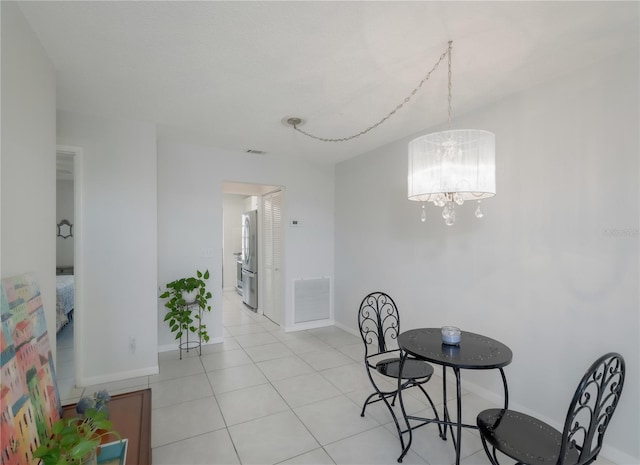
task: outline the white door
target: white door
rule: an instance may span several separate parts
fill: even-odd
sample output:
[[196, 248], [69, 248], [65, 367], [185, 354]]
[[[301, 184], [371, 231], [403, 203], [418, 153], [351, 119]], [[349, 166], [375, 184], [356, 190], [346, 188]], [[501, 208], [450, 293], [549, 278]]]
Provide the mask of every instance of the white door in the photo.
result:
[[282, 191], [277, 191], [263, 196], [263, 237], [264, 259], [264, 284], [263, 315], [282, 326], [284, 322], [284, 317], [282, 267], [283, 260], [282, 241]]

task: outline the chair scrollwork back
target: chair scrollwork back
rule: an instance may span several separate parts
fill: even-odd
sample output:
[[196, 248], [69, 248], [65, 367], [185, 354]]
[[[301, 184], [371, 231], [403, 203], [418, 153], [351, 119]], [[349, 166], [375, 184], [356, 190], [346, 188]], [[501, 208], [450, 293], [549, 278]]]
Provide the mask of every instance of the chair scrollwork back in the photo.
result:
[[366, 347], [365, 358], [369, 355], [395, 349], [394, 341], [396, 341], [400, 330], [400, 323], [399, 314], [394, 300], [387, 294], [380, 292], [375, 292], [366, 296], [361, 303], [359, 313], [359, 326], [360, 332]]
[[579, 463], [589, 463], [594, 460], [602, 447], [604, 435], [610, 420], [617, 406], [623, 387], [625, 375], [625, 361], [619, 354], [609, 353], [596, 360], [584, 375], [571, 402], [565, 422], [563, 433], [562, 449], [559, 456], [564, 457], [564, 453], [567, 448], [576, 448], [579, 452]]

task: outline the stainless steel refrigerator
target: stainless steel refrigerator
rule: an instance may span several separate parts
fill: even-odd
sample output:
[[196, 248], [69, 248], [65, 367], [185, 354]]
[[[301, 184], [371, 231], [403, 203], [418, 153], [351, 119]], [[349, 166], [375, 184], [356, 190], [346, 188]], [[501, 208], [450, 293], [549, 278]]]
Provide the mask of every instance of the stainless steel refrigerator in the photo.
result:
[[242, 270], [242, 280], [243, 302], [252, 309], [256, 310], [258, 306], [258, 265], [257, 236], [258, 232], [257, 223], [257, 209], [243, 213], [242, 218], [242, 257], [243, 261]]

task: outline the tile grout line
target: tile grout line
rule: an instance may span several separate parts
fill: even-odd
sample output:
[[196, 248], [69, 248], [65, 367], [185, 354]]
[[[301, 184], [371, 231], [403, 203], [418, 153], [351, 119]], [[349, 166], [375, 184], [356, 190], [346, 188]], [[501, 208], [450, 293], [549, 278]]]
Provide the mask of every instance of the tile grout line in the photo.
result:
[[[253, 364], [263, 375], [271, 387], [278, 395], [287, 407], [289, 412], [294, 415], [294, 416], [309, 434], [317, 443], [318, 447], [295, 456], [289, 457], [277, 463], [281, 463], [306, 454], [313, 451], [321, 448], [324, 452], [331, 460], [335, 464], [335, 460], [331, 456], [325, 447], [313, 433], [308, 426], [299, 416], [295, 410], [283, 396], [281, 393], [273, 383], [275, 380], [270, 379], [267, 374], [247, 352], [247, 356], [251, 359]], [[340, 394], [330, 398], [341, 397], [345, 397], [348, 401], [353, 402], [348, 396], [321, 374], [319, 370], [312, 366], [297, 353], [287, 346], [283, 341], [279, 341], [293, 353], [296, 358], [313, 370], [313, 373], [317, 373], [335, 387]], [[264, 418], [283, 412], [277, 412], [258, 418]], [[321, 342], [325, 342], [316, 336], [311, 334], [313, 338]], [[237, 449], [229, 431], [232, 442], [237, 454]], [[311, 405], [327, 399], [317, 401], [304, 405]], [[246, 352], [246, 348], [242, 344], [238, 343], [242, 348]], [[255, 419], [247, 420], [247, 422], [256, 420]], [[297, 376], [303, 376], [306, 374], [301, 374]], [[375, 427], [381, 426], [379, 423]], [[329, 346], [331, 349], [335, 349], [333, 347]], [[290, 377], [295, 379], [296, 376]], [[341, 438], [340, 440], [347, 439], [345, 438]], [[283, 359], [287, 357], [279, 357]], [[269, 360], [277, 360], [277, 358]], [[269, 361], [268, 359], [263, 361]], [[289, 379], [288, 377], [283, 379]], [[362, 432], [353, 434], [359, 434]], [[352, 435], [348, 437], [354, 436]]]
[[[322, 449], [335, 465], [336, 462], [326, 449], [325, 446], [335, 443], [369, 430], [383, 426], [374, 419], [377, 424], [373, 427], [323, 445], [320, 441], [309, 428], [309, 427], [299, 416], [294, 407], [291, 406], [272, 382], [281, 380], [271, 380], [260, 366], [252, 359], [253, 363], [267, 379], [268, 383], [275, 391], [285, 404], [287, 405], [288, 409], [316, 442], [318, 447], [294, 456], [284, 459], [278, 463], [282, 463], [287, 461], [304, 455], [318, 449]], [[298, 354], [289, 348], [294, 355], [313, 370], [313, 373], [319, 374], [324, 379], [337, 389], [336, 390], [340, 393], [327, 399], [318, 400], [295, 408], [311, 405], [339, 397], [343, 397], [350, 402], [357, 406], [354, 401], [347, 396], [346, 393], [341, 390], [321, 373], [322, 370], [318, 370], [311, 365]], [[283, 380], [294, 378], [305, 375], [310, 373], [305, 373], [287, 378], [283, 378]], [[326, 344], [327, 343], [311, 333], [311, 337]], [[258, 418], [264, 418], [283, 412], [277, 412]], [[254, 419], [245, 421], [244, 423], [254, 421]], [[330, 349], [336, 349], [328, 345]]]
[[[222, 410], [210, 379], [204, 366], [204, 362], [202, 362], [201, 355], [199, 358], [205, 372], [205, 375], [211, 389], [212, 395], [215, 401], [225, 426], [223, 426], [229, 439], [231, 443], [235, 453], [238, 460], [238, 463], [242, 465], [242, 463], [238, 449], [234, 440], [229, 430], [229, 426]], [[236, 343], [238, 342], [233, 338]]]

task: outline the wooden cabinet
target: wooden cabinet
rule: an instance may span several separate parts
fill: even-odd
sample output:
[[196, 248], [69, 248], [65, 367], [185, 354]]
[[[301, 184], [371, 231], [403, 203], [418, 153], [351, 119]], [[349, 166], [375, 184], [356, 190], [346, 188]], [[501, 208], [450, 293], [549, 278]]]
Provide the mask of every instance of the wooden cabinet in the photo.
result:
[[[123, 439], [128, 438], [128, 445], [126, 463], [137, 465], [151, 465], [151, 388], [127, 393], [113, 396], [108, 404], [109, 419], [113, 424], [113, 429], [119, 433]], [[63, 406], [63, 417], [67, 418], [77, 416], [75, 408], [76, 404]], [[111, 442], [114, 438], [104, 438], [105, 442]]]

